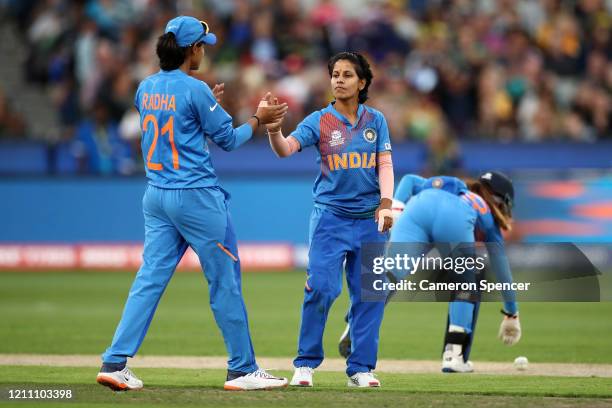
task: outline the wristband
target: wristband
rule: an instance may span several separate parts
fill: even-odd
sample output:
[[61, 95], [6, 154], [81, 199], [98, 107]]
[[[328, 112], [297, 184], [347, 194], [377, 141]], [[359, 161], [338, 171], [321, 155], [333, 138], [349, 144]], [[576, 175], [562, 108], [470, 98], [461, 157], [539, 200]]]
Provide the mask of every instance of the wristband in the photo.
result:
[[516, 318], [518, 317], [518, 313], [516, 314], [512, 314], [507, 312], [503, 309], [499, 311], [508, 318]]
[[257, 125], [259, 128], [260, 124], [260, 120], [258, 116], [256, 115], [252, 115], [251, 117], [256, 119], [257, 121]]

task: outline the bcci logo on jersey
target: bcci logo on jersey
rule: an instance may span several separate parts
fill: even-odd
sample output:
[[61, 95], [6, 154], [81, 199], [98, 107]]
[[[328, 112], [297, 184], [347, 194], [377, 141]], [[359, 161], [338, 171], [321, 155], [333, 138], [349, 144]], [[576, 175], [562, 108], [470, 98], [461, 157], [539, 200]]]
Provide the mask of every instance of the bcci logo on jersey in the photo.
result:
[[329, 145], [333, 147], [344, 144], [344, 139], [340, 130], [333, 130], [331, 133], [331, 139], [329, 143]]
[[366, 128], [363, 132], [363, 136], [366, 141], [370, 143], [374, 143], [376, 140], [377, 136], [376, 131], [372, 128]]

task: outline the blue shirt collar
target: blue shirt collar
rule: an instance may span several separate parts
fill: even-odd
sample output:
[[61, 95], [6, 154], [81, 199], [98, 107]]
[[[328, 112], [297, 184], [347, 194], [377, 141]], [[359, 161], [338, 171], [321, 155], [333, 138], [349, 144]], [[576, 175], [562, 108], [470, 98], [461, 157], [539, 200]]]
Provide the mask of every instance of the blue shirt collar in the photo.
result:
[[158, 74], [172, 74], [176, 75], [177, 74], [179, 75], [190, 76], [184, 72], [179, 68], [172, 70], [164, 70], [160, 69], [158, 72]]
[[[335, 100], [328, 105], [325, 109], [328, 112], [330, 112], [340, 120], [346, 125], [349, 126], [353, 126], [353, 124], [343, 115], [336, 110], [334, 106], [335, 102]], [[358, 106], [357, 117], [357, 124], [359, 123], [363, 114], [365, 110], [365, 108], [363, 104], [359, 104]]]

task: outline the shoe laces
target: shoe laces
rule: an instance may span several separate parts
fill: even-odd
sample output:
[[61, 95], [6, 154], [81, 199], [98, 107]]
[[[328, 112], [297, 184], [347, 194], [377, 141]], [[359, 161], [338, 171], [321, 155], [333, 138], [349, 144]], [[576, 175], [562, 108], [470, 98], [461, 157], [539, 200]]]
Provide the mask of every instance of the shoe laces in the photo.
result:
[[246, 375], [249, 376], [259, 378], [271, 379], [275, 379], [278, 377], [273, 376], [263, 369], [260, 368], [260, 369]]
[[369, 379], [376, 379], [376, 377], [374, 373], [372, 372], [363, 372], [358, 374], [365, 377]]
[[136, 377], [127, 366], [121, 371], [125, 376], [127, 376], [131, 378], [136, 378]]
[[314, 369], [310, 367], [306, 366], [302, 366], [304, 367], [298, 367], [298, 372], [299, 370], [300, 374], [306, 374], [311, 375], [314, 371]]

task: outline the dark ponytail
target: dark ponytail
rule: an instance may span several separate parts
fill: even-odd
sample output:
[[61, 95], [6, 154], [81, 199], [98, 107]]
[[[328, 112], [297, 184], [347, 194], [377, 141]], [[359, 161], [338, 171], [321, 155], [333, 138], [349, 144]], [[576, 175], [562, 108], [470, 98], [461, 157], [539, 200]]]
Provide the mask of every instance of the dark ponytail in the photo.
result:
[[356, 73], [359, 79], [364, 79], [366, 82], [364, 88], [359, 92], [358, 101], [361, 105], [366, 102], [368, 98], [368, 90], [373, 78], [373, 74], [366, 58], [362, 54], [351, 52], [340, 52], [332, 57], [328, 62], [328, 71], [331, 78], [336, 62], [340, 60], [347, 60], [353, 64]]
[[169, 32], [159, 36], [156, 48], [156, 52], [160, 62], [160, 68], [165, 71], [168, 71], [178, 69], [184, 62], [187, 56], [188, 47], [182, 47], [178, 46], [174, 33]]
[[465, 181], [470, 191], [479, 195], [487, 204], [491, 211], [496, 224], [502, 229], [508, 231], [512, 231], [511, 220], [511, 210], [504, 202], [500, 203], [496, 200], [495, 200], [493, 191], [485, 184], [484, 184], [479, 180], [466, 179]]

